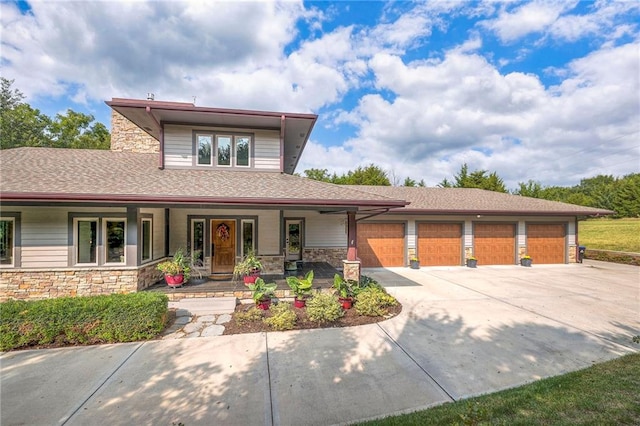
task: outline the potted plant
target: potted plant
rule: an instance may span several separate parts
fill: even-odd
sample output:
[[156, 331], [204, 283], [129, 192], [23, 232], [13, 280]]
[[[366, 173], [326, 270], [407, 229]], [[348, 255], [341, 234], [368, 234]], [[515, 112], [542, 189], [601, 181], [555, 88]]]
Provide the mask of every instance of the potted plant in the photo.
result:
[[419, 269], [420, 267], [420, 262], [418, 258], [416, 257], [412, 257], [410, 260], [410, 268], [413, 269]]
[[532, 258], [528, 255], [523, 255], [521, 259], [521, 265], [527, 267], [531, 267], [532, 265]]
[[249, 251], [242, 260], [242, 261], [236, 264], [233, 272], [235, 280], [242, 276], [245, 286], [256, 282], [256, 279], [260, 276], [260, 272], [263, 267], [259, 259], [255, 255], [254, 251]]
[[343, 278], [338, 274], [334, 274], [334, 280], [333, 287], [338, 294], [338, 298], [344, 310], [352, 308], [354, 293], [351, 283]]
[[191, 270], [189, 257], [185, 255], [184, 249], [178, 248], [175, 252], [172, 259], [162, 262], [157, 265], [157, 269], [165, 274], [165, 280], [167, 284], [172, 287], [178, 287], [187, 282], [190, 276]]
[[306, 303], [306, 299], [310, 296], [313, 283], [314, 276], [314, 272], [311, 270], [306, 274], [304, 278], [299, 278], [295, 276], [290, 276], [285, 279], [287, 283], [291, 289], [295, 296], [294, 302], [294, 306], [297, 308], [305, 307]]
[[271, 298], [275, 295], [275, 291], [277, 287], [277, 283], [266, 283], [262, 278], [258, 277], [254, 283], [248, 284], [248, 288], [252, 291], [252, 298], [256, 304], [258, 308], [264, 310], [268, 310], [271, 303]]
[[471, 256], [472, 257], [467, 258], [466, 263], [467, 267], [474, 268], [478, 267], [477, 266], [477, 260], [475, 257]]

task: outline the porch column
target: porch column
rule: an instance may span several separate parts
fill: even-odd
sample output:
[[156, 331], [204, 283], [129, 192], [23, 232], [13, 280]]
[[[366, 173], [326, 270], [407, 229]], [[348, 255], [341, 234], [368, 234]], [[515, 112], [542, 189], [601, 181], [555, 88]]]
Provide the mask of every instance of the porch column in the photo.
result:
[[361, 264], [357, 257], [357, 233], [356, 212], [347, 212], [348, 224], [348, 242], [347, 259], [343, 261], [343, 273], [344, 279], [349, 280], [360, 281], [360, 276]]
[[355, 212], [347, 212], [348, 224], [348, 242], [347, 261], [357, 261], [357, 228]]
[[127, 207], [126, 238], [127, 243], [125, 248], [126, 252], [126, 260], [127, 266], [138, 266], [140, 263], [138, 245], [138, 231], [139, 209], [134, 207]]

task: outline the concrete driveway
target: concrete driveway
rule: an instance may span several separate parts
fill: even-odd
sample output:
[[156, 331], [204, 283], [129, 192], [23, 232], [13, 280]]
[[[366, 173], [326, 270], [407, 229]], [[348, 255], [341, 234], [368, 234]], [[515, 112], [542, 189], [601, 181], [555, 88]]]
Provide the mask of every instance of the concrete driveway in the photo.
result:
[[531, 269], [516, 266], [467, 268], [371, 269], [364, 273], [380, 280], [404, 305], [402, 314], [380, 324], [349, 328], [228, 336], [48, 350], [21, 351], [1, 354], [1, 425], [167, 424], [204, 425], [319, 425], [338, 424], [414, 410], [526, 383], [537, 379], [587, 367], [640, 349], [630, 338], [640, 333], [640, 268], [590, 261], [580, 265], [535, 266]]

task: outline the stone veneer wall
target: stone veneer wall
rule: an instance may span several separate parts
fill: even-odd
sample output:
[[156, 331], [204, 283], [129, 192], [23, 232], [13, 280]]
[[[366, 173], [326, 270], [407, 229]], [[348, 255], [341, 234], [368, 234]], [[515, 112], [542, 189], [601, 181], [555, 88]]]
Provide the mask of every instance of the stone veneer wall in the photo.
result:
[[284, 256], [280, 255], [270, 256], [260, 255], [256, 257], [258, 257], [263, 266], [262, 273], [266, 275], [269, 274], [284, 274]]
[[142, 129], [116, 111], [112, 109], [111, 126], [111, 151], [123, 151], [143, 153], [158, 153], [160, 145], [158, 140], [155, 139]]
[[343, 260], [347, 258], [347, 248], [303, 248], [303, 260], [306, 262], [326, 262], [335, 268], [341, 269], [343, 266]]
[[568, 262], [571, 263], [576, 263], [578, 262], [577, 251], [578, 247], [575, 245], [569, 245], [568, 250]]
[[122, 293], [132, 293], [143, 289], [162, 279], [162, 273], [156, 269], [157, 261], [138, 268], [125, 268], [57, 269], [46, 270], [34, 269], [14, 269], [0, 270], [0, 301], [11, 299], [32, 300], [71, 296], [91, 296], [103, 294]]

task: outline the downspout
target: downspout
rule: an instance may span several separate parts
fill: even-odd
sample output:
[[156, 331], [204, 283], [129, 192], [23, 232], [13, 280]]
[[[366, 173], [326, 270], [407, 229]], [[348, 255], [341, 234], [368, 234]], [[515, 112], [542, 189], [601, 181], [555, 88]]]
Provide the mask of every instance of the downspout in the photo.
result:
[[281, 173], [284, 172], [284, 139], [286, 118], [285, 115], [281, 115], [280, 139], [280, 169]]
[[164, 169], [164, 157], [165, 153], [164, 148], [164, 130], [162, 125], [156, 119], [151, 112], [151, 107], [147, 106], [146, 108], [146, 112], [156, 125], [159, 130], [159, 151], [160, 151], [158, 169]]

